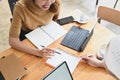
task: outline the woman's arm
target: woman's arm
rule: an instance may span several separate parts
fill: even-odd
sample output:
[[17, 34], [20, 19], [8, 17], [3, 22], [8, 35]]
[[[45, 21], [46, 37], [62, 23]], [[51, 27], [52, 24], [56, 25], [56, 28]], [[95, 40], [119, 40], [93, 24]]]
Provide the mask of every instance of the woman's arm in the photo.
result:
[[11, 46], [13, 48], [20, 51], [31, 54], [36, 56], [43, 57], [47, 57], [48, 58], [53, 55], [54, 51], [53, 49], [45, 48], [41, 49], [43, 50], [38, 50], [40, 49], [30, 47], [30, 46], [23, 43], [17, 38], [9, 37], [9, 43]]

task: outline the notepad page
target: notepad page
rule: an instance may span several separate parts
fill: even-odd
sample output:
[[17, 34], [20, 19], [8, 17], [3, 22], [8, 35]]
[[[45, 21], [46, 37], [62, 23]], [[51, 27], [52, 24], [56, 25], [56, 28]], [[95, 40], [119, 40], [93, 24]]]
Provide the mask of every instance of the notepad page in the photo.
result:
[[38, 49], [41, 49], [41, 45], [47, 46], [51, 44], [54, 40], [47, 35], [44, 31], [39, 28], [41, 27], [36, 28], [34, 31], [32, 31], [29, 33], [25, 35]]
[[59, 64], [64, 61], [66, 61], [70, 70], [71, 73], [73, 73], [73, 72], [77, 66], [79, 62], [79, 61], [82, 59], [76, 56], [66, 52], [62, 50], [57, 48], [56, 51], [60, 52], [62, 54], [55, 53], [53, 57], [48, 59], [46, 62], [48, 65], [55, 67]]
[[55, 40], [59, 38], [65, 34], [66, 34], [67, 31], [61, 26], [57, 23], [53, 21], [51, 21], [48, 25], [44, 26], [41, 27], [41, 29], [47, 33], [51, 38]]
[[38, 49], [41, 49], [42, 48], [41, 45], [46, 46], [50, 45], [50, 44], [62, 36], [67, 32], [64, 28], [55, 22], [53, 21], [52, 20], [49, 24], [41, 27], [39, 27], [29, 33], [25, 35]]

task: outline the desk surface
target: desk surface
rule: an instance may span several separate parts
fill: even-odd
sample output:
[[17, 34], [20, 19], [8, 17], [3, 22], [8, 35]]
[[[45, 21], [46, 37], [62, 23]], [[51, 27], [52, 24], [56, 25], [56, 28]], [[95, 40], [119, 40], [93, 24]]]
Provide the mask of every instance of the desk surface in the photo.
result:
[[[39, 80], [46, 74], [53, 69], [45, 64], [45, 59], [41, 58], [25, 53], [21, 52], [11, 48], [7, 49], [6, 51], [2, 52], [2, 54], [11, 53], [17, 54], [16, 55], [19, 59], [22, 65], [24, 65], [28, 70], [27, 74], [24, 76], [22, 80]], [[91, 53], [96, 53], [96, 51], [100, 49], [100, 48], [103, 44], [108, 42], [114, 35], [113, 33], [104, 27], [98, 24], [97, 24], [94, 30], [94, 33], [87, 45], [84, 51], [82, 52], [78, 52], [71, 49], [63, 46], [61, 45], [60, 44], [60, 43], [64, 36], [59, 39], [53, 43], [48, 47], [52, 48], [56, 48], [57, 47], [69, 52], [78, 56], [80, 56], [84, 54]], [[80, 62], [75, 70], [72, 75], [73, 75], [74, 80], [97, 80], [95, 79], [100, 80], [116, 80], [115, 78], [108, 73], [107, 73], [105, 69], [99, 68], [97, 68], [90, 66], [87, 64]], [[84, 28], [89, 29], [90, 29], [90, 24], [94, 21], [90, 21], [86, 24], [81, 25], [79, 24], [73, 23], [62, 26], [66, 29], [69, 30], [72, 25], [78, 25]], [[27, 39], [22, 42], [24, 43], [31, 46], [32, 47], [34, 47]]]

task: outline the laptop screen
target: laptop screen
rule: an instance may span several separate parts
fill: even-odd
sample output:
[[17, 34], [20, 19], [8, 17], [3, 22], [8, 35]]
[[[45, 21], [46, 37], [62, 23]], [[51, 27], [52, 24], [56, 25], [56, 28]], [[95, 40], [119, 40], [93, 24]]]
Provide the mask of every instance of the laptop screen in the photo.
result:
[[72, 76], [69, 70], [67, 63], [65, 61], [63, 62], [54, 69], [43, 78], [42, 80], [73, 80]]

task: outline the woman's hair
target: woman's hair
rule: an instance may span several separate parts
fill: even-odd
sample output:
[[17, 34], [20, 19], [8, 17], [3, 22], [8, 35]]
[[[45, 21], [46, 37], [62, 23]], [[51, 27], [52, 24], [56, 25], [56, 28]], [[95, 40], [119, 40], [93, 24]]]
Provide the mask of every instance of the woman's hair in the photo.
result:
[[57, 12], [59, 5], [60, 5], [57, 1], [57, 0], [51, 5], [49, 10], [51, 10], [49, 11], [54, 13]]

